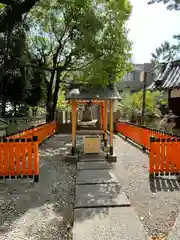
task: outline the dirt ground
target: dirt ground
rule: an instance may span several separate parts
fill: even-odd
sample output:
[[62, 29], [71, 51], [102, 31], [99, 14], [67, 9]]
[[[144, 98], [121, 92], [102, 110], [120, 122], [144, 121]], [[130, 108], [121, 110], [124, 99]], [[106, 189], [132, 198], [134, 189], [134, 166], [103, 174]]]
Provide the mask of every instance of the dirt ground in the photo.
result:
[[[73, 209], [75, 190], [75, 182], [76, 166], [67, 164], [61, 155], [61, 149], [65, 143], [70, 141], [71, 135], [55, 135], [40, 146], [39, 152], [40, 154], [40, 179], [39, 183], [33, 183], [29, 180], [8, 180], [0, 182], [0, 240], [3, 235], [6, 240], [38, 240], [42, 239], [47, 240], [51, 239], [64, 240], [71, 240], [71, 228], [73, 220]], [[131, 203], [149, 235], [165, 239], [172, 227], [180, 210], [180, 180], [173, 178], [160, 178], [153, 181], [149, 182], [148, 171], [148, 156], [135, 147], [130, 144], [119, 137], [115, 136], [114, 139], [115, 150], [118, 160], [115, 165], [114, 170], [122, 186], [122, 191], [124, 191], [130, 199]]]
[[39, 152], [40, 156], [40, 179], [39, 183], [32, 183], [31, 180], [8, 180], [0, 182], [0, 239], [15, 240], [15, 239], [20, 240], [36, 240], [45, 239], [70, 240], [70, 231], [73, 219], [73, 209], [75, 185], [75, 178], [76, 166], [66, 164], [61, 155], [61, 147], [63, 147], [65, 142], [69, 141], [71, 136], [65, 135], [55, 135], [40, 146]]
[[153, 181], [149, 181], [148, 172], [148, 167], [149, 159], [148, 155], [139, 150], [138, 148], [133, 146], [116, 135], [114, 138], [115, 152], [118, 158], [117, 164], [115, 166], [115, 171], [120, 180], [122, 184], [122, 189], [128, 196], [131, 201], [132, 205], [135, 209], [146, 230], [151, 237], [157, 237], [161, 238], [166, 239], [168, 234], [171, 230], [174, 223], [180, 210], [180, 179], [174, 176], [168, 177], [158, 177]]

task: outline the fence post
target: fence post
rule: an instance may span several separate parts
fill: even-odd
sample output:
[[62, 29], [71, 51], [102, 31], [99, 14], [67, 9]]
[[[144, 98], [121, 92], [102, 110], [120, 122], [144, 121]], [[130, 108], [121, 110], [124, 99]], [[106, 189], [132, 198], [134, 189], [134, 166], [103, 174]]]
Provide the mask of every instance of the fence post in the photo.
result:
[[38, 138], [37, 136], [33, 136], [33, 140], [34, 156], [34, 182], [38, 182], [39, 180], [39, 160], [38, 145]]
[[154, 170], [154, 166], [155, 160], [154, 162], [155, 158], [154, 160], [155, 156], [155, 152], [154, 149], [155, 151], [154, 147], [156, 143], [156, 138], [153, 136], [151, 136], [150, 139], [150, 147], [149, 152], [150, 150], [149, 165], [149, 177], [153, 177]]

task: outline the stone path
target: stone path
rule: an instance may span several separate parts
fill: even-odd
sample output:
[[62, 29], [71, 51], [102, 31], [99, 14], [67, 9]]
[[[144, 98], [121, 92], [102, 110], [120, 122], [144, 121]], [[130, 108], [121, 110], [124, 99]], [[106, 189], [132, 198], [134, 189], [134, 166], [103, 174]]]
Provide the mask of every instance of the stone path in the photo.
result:
[[148, 240], [149, 238], [128, 199], [126, 195], [122, 190], [122, 186], [114, 174], [113, 169], [113, 164], [109, 164], [102, 155], [94, 155], [92, 156], [84, 155], [77, 164], [76, 189], [76, 194], [74, 210], [73, 240], [110, 240]]

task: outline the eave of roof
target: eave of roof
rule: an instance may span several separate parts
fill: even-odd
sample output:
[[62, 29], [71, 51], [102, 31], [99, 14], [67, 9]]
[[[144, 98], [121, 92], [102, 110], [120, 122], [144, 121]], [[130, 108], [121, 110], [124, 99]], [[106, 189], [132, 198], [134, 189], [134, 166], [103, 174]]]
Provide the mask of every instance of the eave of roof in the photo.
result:
[[150, 86], [146, 89], [151, 90], [162, 90], [179, 89], [180, 87], [180, 60], [176, 60], [178, 61], [175, 61], [167, 63], [164, 71], [160, 73]]
[[99, 90], [100, 89], [91, 89], [88, 91], [81, 90], [78, 88], [70, 90], [65, 97], [66, 100], [102, 100], [106, 99], [113, 100], [120, 100], [121, 98], [119, 93], [116, 88], [111, 89], [107, 88], [103, 88]]

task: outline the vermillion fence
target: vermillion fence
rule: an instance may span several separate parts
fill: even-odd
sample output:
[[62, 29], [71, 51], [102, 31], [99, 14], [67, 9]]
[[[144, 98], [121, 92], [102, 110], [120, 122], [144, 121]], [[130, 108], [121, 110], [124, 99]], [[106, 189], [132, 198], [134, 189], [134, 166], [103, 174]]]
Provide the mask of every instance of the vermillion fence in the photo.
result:
[[12, 178], [12, 179], [16, 177], [19, 178], [27, 178], [25, 177], [33, 178], [36, 183], [39, 179], [39, 165], [38, 146], [37, 137], [34, 136], [33, 139], [27, 138], [29, 139], [23, 139], [25, 138], [19, 139], [20, 138], [11, 139], [13, 138], [5, 139], [1, 140], [0, 145], [0, 178]]
[[38, 141], [39, 145], [41, 143], [47, 138], [51, 136], [55, 133], [57, 127], [57, 123], [55, 121], [47, 124], [44, 124], [40, 126], [27, 130], [26, 130], [21, 133], [16, 134], [8, 138], [24, 138], [26, 139], [34, 137], [32, 136], [36, 136], [38, 137]]
[[165, 175], [172, 174], [180, 174], [180, 139], [178, 136], [174, 136], [170, 134], [154, 129], [143, 127], [138, 126], [131, 124], [123, 122], [116, 122], [115, 127], [115, 132], [120, 133], [143, 147], [143, 149], [147, 149], [149, 151], [150, 155], [149, 171], [150, 175], [157, 174]]
[[47, 124], [31, 129], [23, 131], [23, 132], [7, 138], [1, 139], [0, 144], [0, 178], [27, 178], [25, 177], [34, 178], [35, 182], [39, 181], [39, 162], [38, 145], [44, 141], [44, 140], [52, 135], [56, 132], [56, 121], [51, 123]]
[[178, 138], [169, 138], [163, 139], [152, 137], [151, 138], [150, 155], [149, 172], [151, 176], [155, 174], [156, 175], [168, 175], [169, 173], [172, 175], [176, 174], [179, 175], [180, 173], [180, 139]]
[[115, 131], [120, 133], [124, 136], [130, 139], [140, 145], [145, 149], [150, 150], [150, 137], [153, 136], [157, 138], [164, 139], [168, 138], [173, 137], [173, 136], [167, 133], [160, 131], [156, 129], [149, 128], [135, 125], [124, 122], [116, 122], [115, 127]]

